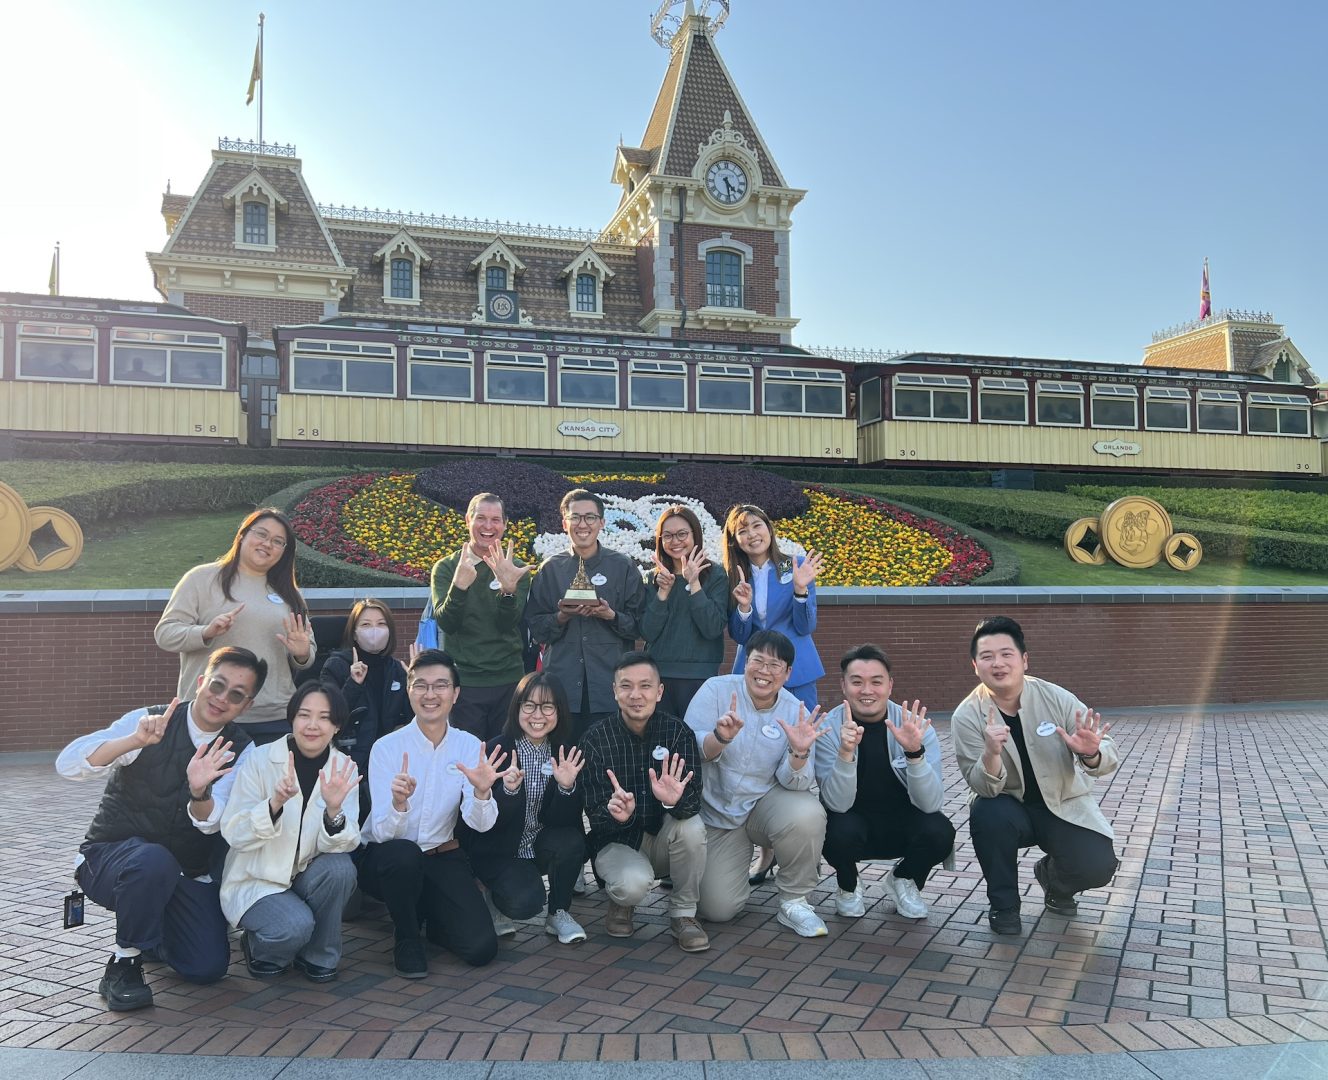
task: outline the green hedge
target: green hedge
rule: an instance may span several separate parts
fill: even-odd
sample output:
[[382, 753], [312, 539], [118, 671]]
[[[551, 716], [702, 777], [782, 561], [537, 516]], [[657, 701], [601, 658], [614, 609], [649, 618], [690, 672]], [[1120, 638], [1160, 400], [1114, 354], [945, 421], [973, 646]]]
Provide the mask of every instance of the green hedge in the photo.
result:
[[1132, 490], [1138, 487], [1154, 487], [1172, 489], [1226, 489], [1283, 491], [1328, 494], [1328, 479], [1306, 479], [1248, 476], [1207, 476], [1184, 473], [1168, 474], [1141, 473], [1124, 475], [1116, 471], [1087, 473], [1038, 470], [1035, 474], [1035, 490], [1063, 492], [1079, 486], [1127, 486]]
[[882, 469], [849, 466], [781, 465], [759, 463], [756, 467], [792, 479], [799, 479], [811, 482], [843, 485], [890, 484], [917, 486], [972, 487], [985, 488], [991, 486], [992, 474], [990, 470]]
[[1100, 501], [1105, 505], [1125, 495], [1142, 495], [1155, 499], [1172, 514], [1275, 531], [1328, 535], [1328, 495], [1263, 489], [1133, 487], [1098, 485], [1082, 485], [1069, 488], [1069, 493]]

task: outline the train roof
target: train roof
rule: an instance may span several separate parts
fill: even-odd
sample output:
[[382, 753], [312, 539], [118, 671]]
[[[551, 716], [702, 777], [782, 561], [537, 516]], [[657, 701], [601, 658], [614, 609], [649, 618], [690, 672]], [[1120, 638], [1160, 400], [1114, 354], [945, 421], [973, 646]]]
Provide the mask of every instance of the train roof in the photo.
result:
[[179, 305], [148, 300], [124, 300], [104, 298], [10, 292], [0, 292], [0, 307], [19, 307], [38, 308], [53, 311], [91, 311], [116, 312], [138, 316], [159, 316], [202, 321], [239, 329], [243, 329], [243, 323], [199, 315]]

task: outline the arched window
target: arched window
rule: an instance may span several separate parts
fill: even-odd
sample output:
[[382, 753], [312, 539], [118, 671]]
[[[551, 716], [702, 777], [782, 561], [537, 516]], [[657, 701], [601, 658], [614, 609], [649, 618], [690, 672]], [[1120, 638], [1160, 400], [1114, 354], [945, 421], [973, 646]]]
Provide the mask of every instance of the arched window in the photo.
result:
[[597, 276], [589, 273], [579, 273], [576, 279], [576, 310], [582, 312], [595, 312], [597, 308]]
[[255, 244], [264, 245], [268, 244], [268, 205], [264, 202], [254, 199], [243, 202], [243, 242], [247, 244]]
[[705, 256], [706, 272], [706, 306], [743, 308], [742, 269], [743, 258], [739, 253], [722, 249], [707, 251]]
[[390, 295], [394, 298], [409, 299], [414, 298], [414, 265], [413, 260], [406, 258], [392, 258], [391, 265]]

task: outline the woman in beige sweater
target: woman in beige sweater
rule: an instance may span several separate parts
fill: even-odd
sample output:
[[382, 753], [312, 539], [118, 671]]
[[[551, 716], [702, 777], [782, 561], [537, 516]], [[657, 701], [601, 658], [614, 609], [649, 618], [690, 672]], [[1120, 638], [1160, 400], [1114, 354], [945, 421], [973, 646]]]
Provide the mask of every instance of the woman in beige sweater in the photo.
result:
[[228, 552], [216, 561], [191, 568], [177, 584], [153, 634], [159, 647], [180, 654], [180, 673], [177, 694], [183, 700], [190, 697], [211, 652], [227, 644], [247, 648], [268, 663], [268, 678], [243, 718], [243, 727], [259, 745], [289, 733], [286, 706], [294, 691], [294, 673], [311, 665], [315, 655], [306, 604], [295, 582], [295, 537], [288, 521], [279, 509], [259, 508], [244, 519]]

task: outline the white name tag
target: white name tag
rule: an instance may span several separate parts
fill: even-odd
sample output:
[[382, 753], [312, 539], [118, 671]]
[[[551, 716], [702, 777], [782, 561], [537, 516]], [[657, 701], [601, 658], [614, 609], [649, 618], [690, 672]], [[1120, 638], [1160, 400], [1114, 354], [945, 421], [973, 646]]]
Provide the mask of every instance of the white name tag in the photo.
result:
[[891, 763], [893, 768], [897, 769], [897, 770], [906, 768], [908, 764], [908, 759], [903, 756], [900, 756], [893, 759]]
[[793, 578], [793, 574], [789, 572], [781, 575], [779, 579], [781, 584], [788, 584], [792, 582]]
[[490, 581], [488, 587], [492, 591], [497, 591], [501, 588], [499, 581], [495, 578]]
[[540, 770], [543, 776], [548, 777], [552, 776], [554, 772], [554, 768], [552, 762], [547, 760], [541, 764]]
[[668, 751], [663, 745], [657, 745], [653, 750], [652, 755], [655, 760], [662, 761], [668, 757]]
[[393, 691], [399, 691], [401, 688], [401, 683], [395, 680], [391, 683], [390, 690]]
[[1039, 736], [1046, 737], [1051, 736], [1057, 729], [1057, 725], [1049, 721], [1045, 721], [1038, 725], [1036, 732]]
[[283, 598], [279, 595], [274, 593], [267, 594], [267, 599], [274, 604], [283, 604], [284, 602]]
[[591, 579], [592, 584], [599, 586], [607, 585], [607, 578], [602, 574], [596, 573]]
[[765, 724], [761, 729], [763, 735], [771, 740], [783, 737], [783, 733], [776, 725], [770, 724]]

